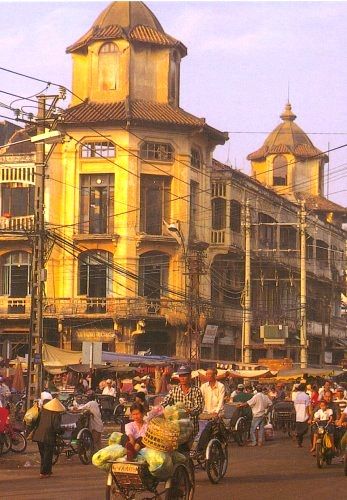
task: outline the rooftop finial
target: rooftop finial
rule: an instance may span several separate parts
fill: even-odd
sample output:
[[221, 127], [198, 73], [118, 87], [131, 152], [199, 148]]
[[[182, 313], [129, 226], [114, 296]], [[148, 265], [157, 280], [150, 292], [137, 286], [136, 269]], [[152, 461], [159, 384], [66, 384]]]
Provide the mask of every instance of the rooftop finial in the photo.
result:
[[293, 121], [296, 119], [296, 115], [292, 112], [292, 108], [288, 98], [288, 101], [283, 112], [280, 116], [280, 118], [284, 121]]

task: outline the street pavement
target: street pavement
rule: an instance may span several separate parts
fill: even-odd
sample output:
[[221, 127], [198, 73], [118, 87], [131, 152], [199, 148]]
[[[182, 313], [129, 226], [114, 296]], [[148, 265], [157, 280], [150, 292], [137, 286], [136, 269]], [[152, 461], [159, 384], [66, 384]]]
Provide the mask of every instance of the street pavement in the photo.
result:
[[[334, 463], [319, 470], [315, 463], [315, 459], [308, 453], [308, 438], [304, 444], [304, 448], [298, 449], [293, 440], [285, 436], [278, 434], [273, 442], [267, 442], [265, 446], [240, 448], [234, 443], [229, 446], [230, 461], [226, 477], [217, 485], [211, 485], [205, 472], [197, 472], [196, 477], [196, 487], [195, 500], [274, 500], [345, 500], [347, 496], [347, 479], [343, 474], [343, 467], [341, 463]], [[9, 454], [0, 457], [0, 499], [37, 500], [45, 499], [50, 500], [103, 500], [105, 490], [105, 473], [91, 465], [87, 466], [81, 465], [77, 456], [68, 459], [62, 455], [54, 469], [53, 477], [46, 479], [39, 479], [39, 460], [35, 444], [30, 443], [27, 453], [21, 455]]]

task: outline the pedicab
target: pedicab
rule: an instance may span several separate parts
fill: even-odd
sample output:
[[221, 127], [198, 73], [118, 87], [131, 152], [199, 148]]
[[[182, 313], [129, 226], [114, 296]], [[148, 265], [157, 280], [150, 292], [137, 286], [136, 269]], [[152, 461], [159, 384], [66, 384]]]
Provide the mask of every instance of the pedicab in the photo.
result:
[[[191, 436], [193, 428], [189, 418], [184, 421], [172, 419], [162, 413], [150, 417], [147, 429], [141, 443], [145, 447], [138, 451], [136, 458], [129, 460], [124, 456], [115, 460], [107, 460], [107, 471], [106, 500], [120, 497], [129, 500], [137, 498], [172, 500], [193, 500], [195, 484], [193, 463], [188, 454], [180, 453], [180, 448]], [[93, 457], [93, 464], [98, 466], [96, 459], [97, 455], [101, 456], [108, 448], [106, 447]], [[121, 444], [120, 449], [127, 450]], [[168, 412], [169, 407], [163, 411]]]
[[57, 434], [53, 457], [53, 465], [58, 461], [60, 455], [64, 453], [69, 458], [76, 454], [78, 455], [82, 464], [87, 465], [91, 463], [94, 447], [93, 438], [90, 430], [89, 429], [90, 413], [87, 409], [82, 412], [67, 412], [62, 414], [62, 420], [60, 433]]
[[211, 483], [216, 484], [225, 476], [228, 466], [228, 432], [221, 417], [213, 418], [207, 414], [199, 417], [199, 431], [194, 440], [193, 446], [190, 451], [190, 456], [195, 470], [205, 470]]

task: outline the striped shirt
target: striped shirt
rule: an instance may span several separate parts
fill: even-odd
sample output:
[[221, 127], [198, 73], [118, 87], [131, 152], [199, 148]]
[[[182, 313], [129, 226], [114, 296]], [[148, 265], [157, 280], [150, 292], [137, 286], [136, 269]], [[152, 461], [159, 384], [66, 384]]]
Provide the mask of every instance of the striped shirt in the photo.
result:
[[198, 433], [199, 429], [199, 425], [198, 416], [202, 413], [204, 402], [202, 394], [200, 388], [196, 387], [191, 387], [187, 393], [183, 392], [180, 385], [173, 387], [164, 399], [161, 405], [164, 407], [170, 405], [174, 405], [179, 402], [184, 403], [185, 409], [190, 410], [189, 416], [193, 424], [194, 429], [193, 432], [194, 436]]

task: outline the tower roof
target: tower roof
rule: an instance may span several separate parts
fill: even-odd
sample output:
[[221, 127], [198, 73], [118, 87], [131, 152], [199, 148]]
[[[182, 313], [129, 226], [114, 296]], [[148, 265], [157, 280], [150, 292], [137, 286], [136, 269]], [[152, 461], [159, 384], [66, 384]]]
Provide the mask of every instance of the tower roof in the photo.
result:
[[282, 121], [269, 135], [261, 148], [252, 153], [247, 156], [247, 160], [264, 160], [268, 155], [275, 154], [282, 154], [289, 153], [299, 158], [307, 159], [321, 155], [325, 162], [328, 161], [328, 157], [315, 147], [306, 133], [295, 123], [296, 116], [292, 110], [291, 104], [288, 102], [286, 105], [284, 110], [280, 117]]
[[87, 32], [73, 44], [66, 49], [67, 54], [85, 49], [91, 43], [98, 41], [103, 41], [121, 39], [125, 39], [131, 42], [137, 42], [141, 43], [171, 47], [177, 47], [183, 58], [187, 53], [187, 49], [181, 42], [166, 34], [163, 29], [157, 18], [143, 2], [129, 1], [112, 2], [112, 3], [104, 9]]

